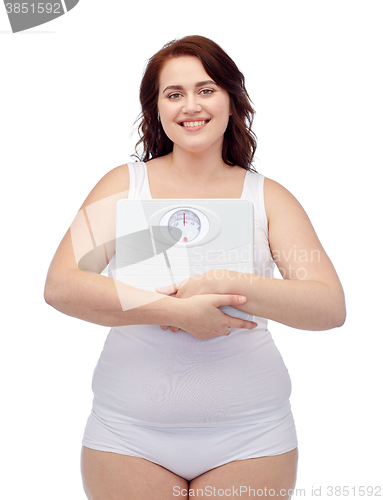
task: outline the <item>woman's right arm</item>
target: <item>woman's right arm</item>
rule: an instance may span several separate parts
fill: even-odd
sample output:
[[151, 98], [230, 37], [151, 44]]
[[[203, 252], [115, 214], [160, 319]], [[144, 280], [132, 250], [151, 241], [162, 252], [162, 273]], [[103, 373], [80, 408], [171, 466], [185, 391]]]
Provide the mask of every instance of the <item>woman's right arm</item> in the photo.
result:
[[[119, 326], [129, 324], [157, 324], [161, 317], [169, 319], [172, 298], [165, 302], [160, 294], [139, 290], [119, 282], [117, 289], [115, 280], [100, 274], [107, 265], [115, 250], [115, 214], [117, 201], [128, 197], [129, 187], [129, 172], [126, 164], [112, 170], [103, 177], [93, 189], [82, 205], [73, 222], [60, 244], [49, 268], [45, 286], [44, 297], [47, 303], [62, 313], [90, 322], [106, 326]], [[141, 303], [144, 307], [136, 307]], [[160, 305], [157, 299], [161, 299]]]
[[62, 313], [93, 323], [105, 326], [118, 326], [136, 324], [170, 325], [181, 328], [201, 338], [227, 334], [227, 327], [238, 328], [253, 328], [254, 324], [225, 315], [217, 308], [221, 305], [238, 305], [238, 295], [208, 295], [183, 299], [165, 296], [159, 293], [141, 290], [100, 274], [109, 262], [115, 251], [115, 218], [117, 201], [128, 197], [129, 187], [129, 171], [126, 164], [112, 170], [101, 179], [83, 203], [70, 228], [65, 235], [56, 252], [49, 268], [45, 286], [44, 297], [47, 303]]

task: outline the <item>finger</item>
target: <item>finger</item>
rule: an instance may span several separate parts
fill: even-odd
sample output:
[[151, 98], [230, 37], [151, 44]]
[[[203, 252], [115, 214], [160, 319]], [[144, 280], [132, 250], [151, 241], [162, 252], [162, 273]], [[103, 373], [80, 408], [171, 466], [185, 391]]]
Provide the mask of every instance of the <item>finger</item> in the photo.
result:
[[[215, 295], [216, 299], [214, 306], [215, 305], [221, 306], [225, 305], [236, 306], [241, 305], [245, 303], [247, 299], [244, 295]], [[244, 319], [238, 318], [228, 315], [224, 314], [230, 318], [230, 327], [234, 328], [255, 329], [258, 325], [256, 322], [250, 321]]]
[[167, 330], [169, 327], [170, 331], [171, 331], [175, 333], [180, 330], [184, 332], [186, 331], [184, 330], [183, 330], [177, 327], [171, 327], [164, 325], [160, 325], [160, 328], [163, 330]]
[[213, 302], [215, 306], [220, 307], [218, 306], [225, 305], [232, 305], [230, 306], [242, 305], [247, 302], [247, 298], [245, 296], [241, 295], [217, 294], [213, 294], [214, 300]]
[[182, 286], [188, 281], [188, 277], [187, 279], [181, 281], [174, 284], [162, 287], [157, 287], [156, 290], [159, 294], [160, 293], [168, 295], [176, 294], [181, 287]]
[[171, 327], [173, 326], [169, 327], [169, 330], [174, 333], [178, 332], [180, 329], [177, 327]]
[[156, 292], [166, 295], [170, 295], [175, 294], [178, 290], [177, 284], [173, 284], [175, 285], [170, 285], [162, 287], [158, 287], [156, 288]]
[[253, 329], [257, 327], [259, 325], [255, 322], [249, 321], [236, 318], [232, 318], [233, 321], [230, 321], [230, 324], [231, 328]]

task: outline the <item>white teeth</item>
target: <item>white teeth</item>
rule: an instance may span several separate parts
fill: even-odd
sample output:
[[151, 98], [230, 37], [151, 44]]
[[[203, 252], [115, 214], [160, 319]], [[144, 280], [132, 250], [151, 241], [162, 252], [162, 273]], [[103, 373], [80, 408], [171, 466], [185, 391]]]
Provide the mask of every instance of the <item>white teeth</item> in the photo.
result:
[[207, 121], [197, 121], [193, 122], [183, 122], [183, 126], [186, 127], [195, 127], [203, 125], [207, 123]]

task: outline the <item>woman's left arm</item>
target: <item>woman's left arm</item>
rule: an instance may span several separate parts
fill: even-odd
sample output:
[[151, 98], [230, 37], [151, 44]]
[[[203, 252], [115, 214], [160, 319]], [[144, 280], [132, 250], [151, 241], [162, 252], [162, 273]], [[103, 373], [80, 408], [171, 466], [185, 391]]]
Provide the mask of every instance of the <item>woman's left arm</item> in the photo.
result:
[[[228, 293], [247, 296], [246, 304], [237, 308], [253, 315], [270, 319], [298, 329], [313, 330], [326, 330], [343, 325], [346, 315], [345, 300], [342, 286], [331, 262], [324, 250], [316, 234], [306, 213], [293, 195], [279, 184], [269, 179], [265, 179], [264, 189], [265, 207], [268, 221], [270, 250], [283, 279], [270, 278], [259, 275], [240, 273], [232, 271], [220, 271], [219, 276], [212, 271], [178, 284], [176, 297], [185, 298], [200, 293]], [[169, 294], [169, 290], [157, 290]]]

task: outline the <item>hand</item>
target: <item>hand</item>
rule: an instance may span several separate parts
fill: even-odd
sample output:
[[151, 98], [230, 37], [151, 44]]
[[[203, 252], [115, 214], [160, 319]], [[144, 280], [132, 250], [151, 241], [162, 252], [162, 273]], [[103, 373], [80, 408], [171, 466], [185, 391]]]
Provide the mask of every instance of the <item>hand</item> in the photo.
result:
[[[218, 308], [223, 305], [229, 305], [234, 307], [246, 303], [246, 297], [238, 295], [204, 294], [202, 295], [195, 295], [189, 298], [175, 301], [175, 324], [178, 326], [171, 326], [170, 330], [175, 333], [180, 329], [191, 334], [197, 338], [204, 339], [215, 337], [221, 335], [229, 335], [231, 332], [231, 328], [241, 328], [252, 329], [256, 327], [257, 323], [240, 319], [227, 315]], [[161, 326], [162, 329], [167, 329], [167, 326]]]
[[[194, 295], [204, 294], [214, 292], [208, 286], [212, 280], [208, 278], [208, 273], [204, 273], [193, 277], [187, 278], [172, 285], [161, 287], [157, 287], [156, 290], [157, 292], [168, 296], [172, 295], [178, 298], [188, 298]], [[160, 325], [161, 329], [165, 330], [169, 329], [171, 332], [175, 333], [181, 329], [173, 326], [165, 325]]]
[[217, 285], [217, 281], [211, 276], [209, 272], [207, 272], [200, 275], [190, 277], [171, 285], [156, 288], [156, 292], [167, 295], [174, 295], [178, 298], [188, 298], [194, 295], [208, 294], [215, 293], [220, 293], [219, 287]]

